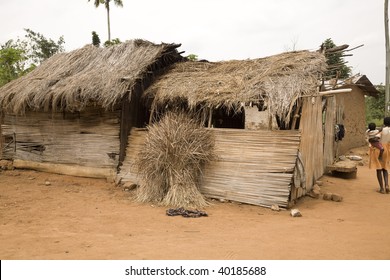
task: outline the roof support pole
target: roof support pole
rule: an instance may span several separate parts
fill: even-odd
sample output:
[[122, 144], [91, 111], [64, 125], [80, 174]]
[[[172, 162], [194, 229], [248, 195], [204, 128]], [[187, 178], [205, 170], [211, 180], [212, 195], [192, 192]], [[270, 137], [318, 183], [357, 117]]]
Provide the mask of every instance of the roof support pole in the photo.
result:
[[3, 147], [4, 144], [3, 143], [2, 126], [3, 120], [3, 114], [1, 110], [0, 111], [0, 160], [2, 159]]
[[[340, 89], [324, 91], [319, 92], [318, 95], [319, 96], [329, 96], [340, 93], [348, 93], [352, 91], [351, 87], [346, 89]], [[316, 95], [303, 95], [300, 97], [313, 97], [318, 96]]]
[[384, 7], [384, 15], [385, 33], [385, 37], [386, 57], [386, 61], [385, 82], [385, 116], [390, 116], [390, 54], [389, 33], [389, 28], [388, 21], [389, 23], [388, 12], [388, 0], [385, 0]]
[[208, 124], [208, 128], [210, 128], [212, 123], [212, 113], [213, 111], [211, 107], [210, 106], [209, 113]]

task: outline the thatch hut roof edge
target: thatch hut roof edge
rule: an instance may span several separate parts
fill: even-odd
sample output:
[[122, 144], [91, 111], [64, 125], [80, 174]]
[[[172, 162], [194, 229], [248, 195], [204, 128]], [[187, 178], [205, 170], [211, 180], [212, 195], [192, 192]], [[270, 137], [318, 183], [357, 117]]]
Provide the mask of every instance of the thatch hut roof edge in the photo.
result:
[[301, 95], [312, 94], [319, 85], [320, 76], [326, 71], [327, 67], [325, 56], [319, 52], [301, 51], [293, 51], [258, 59], [236, 60], [217, 62], [183, 62], [172, 65], [168, 71], [157, 79], [144, 93], [144, 97], [152, 97], [156, 105], [168, 103], [179, 99], [187, 101], [189, 107], [204, 106], [213, 108], [223, 106], [229, 109], [240, 106], [243, 102], [265, 102], [272, 114], [276, 114], [283, 118], [290, 114], [292, 108], [291, 104], [295, 102]]
[[26, 109], [35, 110], [54, 110], [77, 111], [81, 110], [90, 104], [98, 104], [106, 109], [112, 108], [149, 72], [155, 63], [169, 64], [182, 59], [176, 49], [181, 44], [156, 44], [138, 39], [129, 41], [106, 48], [99, 48], [92, 45], [87, 45], [82, 48], [66, 53], [57, 54], [47, 60], [31, 72], [7, 84], [0, 88], [0, 108], [5, 111], [15, 113], [23, 113]]

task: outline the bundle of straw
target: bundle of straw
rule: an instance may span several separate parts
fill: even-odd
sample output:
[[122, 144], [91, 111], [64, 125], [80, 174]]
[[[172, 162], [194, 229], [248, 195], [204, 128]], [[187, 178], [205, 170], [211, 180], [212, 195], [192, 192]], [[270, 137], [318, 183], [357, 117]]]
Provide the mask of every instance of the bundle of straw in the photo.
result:
[[185, 207], [193, 207], [195, 208], [207, 206], [207, 202], [200, 192], [199, 187], [200, 182], [204, 165], [215, 158], [214, 151], [214, 139], [211, 131], [203, 127], [197, 122], [184, 113], [180, 112], [168, 112], [159, 122], [150, 126], [145, 141], [143, 149], [139, 152], [138, 157], [135, 163], [141, 183], [137, 195], [137, 200], [143, 202], [153, 202], [164, 206]]

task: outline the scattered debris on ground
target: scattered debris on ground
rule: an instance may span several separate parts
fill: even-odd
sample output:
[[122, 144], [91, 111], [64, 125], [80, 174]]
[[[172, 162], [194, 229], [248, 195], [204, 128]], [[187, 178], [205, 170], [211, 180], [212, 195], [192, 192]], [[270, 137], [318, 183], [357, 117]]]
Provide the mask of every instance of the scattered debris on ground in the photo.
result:
[[180, 215], [184, 217], [188, 217], [195, 218], [203, 216], [208, 216], [208, 214], [206, 212], [197, 210], [191, 210], [185, 209], [182, 207], [174, 209], [172, 208], [171, 208], [166, 211], [166, 214], [169, 216], [176, 216]]

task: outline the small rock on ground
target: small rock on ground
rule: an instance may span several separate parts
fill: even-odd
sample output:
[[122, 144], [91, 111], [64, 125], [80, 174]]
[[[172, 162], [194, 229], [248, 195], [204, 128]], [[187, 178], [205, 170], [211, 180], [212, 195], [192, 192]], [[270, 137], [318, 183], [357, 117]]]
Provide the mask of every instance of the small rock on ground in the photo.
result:
[[293, 217], [302, 217], [302, 215], [299, 210], [300, 209], [291, 209], [290, 215]]
[[340, 202], [344, 199], [343, 198], [341, 195], [337, 194], [332, 194], [331, 199], [331, 200], [336, 202]]
[[332, 198], [332, 193], [324, 193], [323, 195], [323, 199], [326, 200], [331, 200]]

